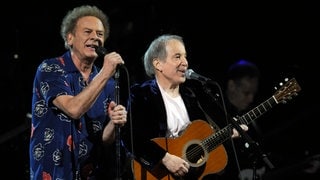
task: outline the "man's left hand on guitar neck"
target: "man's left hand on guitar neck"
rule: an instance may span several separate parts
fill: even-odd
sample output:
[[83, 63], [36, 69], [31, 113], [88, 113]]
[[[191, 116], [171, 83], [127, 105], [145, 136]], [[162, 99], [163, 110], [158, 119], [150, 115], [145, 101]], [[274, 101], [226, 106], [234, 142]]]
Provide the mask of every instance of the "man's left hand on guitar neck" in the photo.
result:
[[[237, 138], [240, 137], [240, 133], [234, 128], [232, 130], [233, 132], [231, 137], [233, 138]], [[248, 129], [249, 129], [247, 125], [243, 124], [240, 124], [240, 128], [241, 127], [243, 131], [248, 131]]]

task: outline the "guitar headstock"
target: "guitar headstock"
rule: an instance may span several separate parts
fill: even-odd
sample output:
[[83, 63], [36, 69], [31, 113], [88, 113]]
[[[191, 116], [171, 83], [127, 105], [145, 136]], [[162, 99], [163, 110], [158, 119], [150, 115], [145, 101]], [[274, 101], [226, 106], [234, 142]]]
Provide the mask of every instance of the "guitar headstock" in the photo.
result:
[[286, 100], [291, 100], [293, 96], [297, 96], [299, 91], [301, 91], [301, 87], [300, 86], [296, 80], [297, 79], [293, 78], [289, 80], [276, 91], [274, 95], [275, 99], [279, 102], [285, 103], [288, 101]]

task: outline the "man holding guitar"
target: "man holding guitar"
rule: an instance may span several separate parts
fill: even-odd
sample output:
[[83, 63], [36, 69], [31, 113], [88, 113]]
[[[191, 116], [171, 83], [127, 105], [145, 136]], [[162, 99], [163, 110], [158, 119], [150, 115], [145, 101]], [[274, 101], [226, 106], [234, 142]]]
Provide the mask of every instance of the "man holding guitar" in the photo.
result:
[[[133, 155], [132, 168], [135, 179], [203, 179], [207, 174], [216, 173], [222, 171], [227, 164], [228, 158], [225, 149], [221, 143], [214, 143], [213, 139], [223, 140], [232, 137], [239, 137], [238, 131], [231, 127], [227, 127], [218, 133], [214, 133], [215, 129], [210, 126], [207, 122], [206, 116], [201, 107], [199, 107], [197, 98], [191, 89], [183, 85], [186, 80], [186, 73], [188, 66], [187, 55], [184, 43], [181, 36], [174, 35], [161, 35], [152, 42], [144, 55], [144, 67], [147, 75], [153, 78], [141, 84], [132, 85], [128, 108], [131, 113], [132, 123], [125, 126], [126, 130], [122, 131], [125, 143]], [[247, 124], [241, 124], [241, 129], [248, 130]]]

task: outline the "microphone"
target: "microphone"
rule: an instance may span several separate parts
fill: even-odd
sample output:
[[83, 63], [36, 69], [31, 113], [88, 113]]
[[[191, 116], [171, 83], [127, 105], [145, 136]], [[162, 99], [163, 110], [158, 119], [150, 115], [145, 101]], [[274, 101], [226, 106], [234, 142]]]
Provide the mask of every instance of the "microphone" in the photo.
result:
[[203, 82], [213, 81], [211, 79], [203, 76], [196, 73], [191, 69], [187, 69], [186, 73], [185, 74], [187, 79], [191, 79], [196, 80]]
[[[107, 49], [101, 46], [95, 46], [95, 50], [99, 57], [100, 56], [104, 56], [108, 53]], [[123, 68], [124, 66], [124, 64], [119, 64], [118, 63], [117, 68]]]
[[99, 56], [103, 56], [107, 54], [107, 50], [105, 48], [101, 46], [95, 46], [95, 50], [98, 55]]

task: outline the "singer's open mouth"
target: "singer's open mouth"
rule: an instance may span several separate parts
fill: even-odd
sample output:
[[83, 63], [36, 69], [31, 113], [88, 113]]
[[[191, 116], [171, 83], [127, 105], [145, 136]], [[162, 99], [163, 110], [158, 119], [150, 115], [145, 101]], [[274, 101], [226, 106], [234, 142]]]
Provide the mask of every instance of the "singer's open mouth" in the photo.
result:
[[85, 46], [90, 47], [95, 49], [98, 48], [98, 45], [92, 44], [90, 44]]

